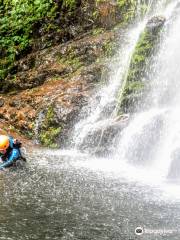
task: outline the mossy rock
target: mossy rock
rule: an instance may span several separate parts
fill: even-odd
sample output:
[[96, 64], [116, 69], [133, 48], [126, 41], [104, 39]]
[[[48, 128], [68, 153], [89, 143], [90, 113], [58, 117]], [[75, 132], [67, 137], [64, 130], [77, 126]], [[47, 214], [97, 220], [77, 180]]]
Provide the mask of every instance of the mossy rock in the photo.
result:
[[154, 17], [150, 20], [149, 20], [142, 34], [141, 34], [132, 56], [129, 68], [127, 75], [125, 79], [124, 85], [119, 94], [119, 106], [118, 108], [119, 112], [127, 112], [132, 111], [134, 105], [141, 100], [142, 95], [145, 87], [146, 87], [148, 78], [147, 76], [148, 68], [151, 64], [152, 57], [157, 48], [161, 31], [165, 22], [165, 17]]
[[150, 61], [150, 58], [153, 54], [157, 46], [157, 43], [159, 39], [159, 35], [164, 24], [165, 20], [165, 18], [161, 17], [155, 17], [148, 21], [148, 22], [144, 31], [141, 35], [139, 40], [137, 44], [133, 55], [131, 60], [130, 67], [128, 72], [127, 81], [130, 82], [135, 81], [140, 79], [144, 76], [146, 68]]
[[61, 132], [62, 128], [63, 127], [60, 127], [56, 118], [56, 115], [53, 106], [49, 106], [45, 115], [44, 114], [44, 119], [40, 128], [39, 137], [40, 143], [44, 146], [54, 148], [58, 147], [57, 141], [57, 138]]
[[40, 140], [42, 144], [43, 145], [47, 147], [56, 148], [58, 147], [58, 145], [55, 141], [55, 138], [60, 134], [61, 130], [61, 129], [59, 126], [58, 128], [54, 127], [48, 127], [48, 129], [45, 129], [47, 130], [41, 132], [40, 136]]

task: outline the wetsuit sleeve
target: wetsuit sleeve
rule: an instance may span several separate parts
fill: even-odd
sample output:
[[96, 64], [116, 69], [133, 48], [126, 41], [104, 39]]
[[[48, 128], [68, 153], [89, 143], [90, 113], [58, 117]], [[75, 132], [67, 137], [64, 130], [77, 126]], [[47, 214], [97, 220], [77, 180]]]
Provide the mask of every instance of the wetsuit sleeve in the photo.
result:
[[17, 158], [18, 160], [19, 154], [20, 156], [18, 149], [13, 149], [11, 154], [8, 160], [1, 164], [0, 165], [0, 170], [1, 170], [6, 167], [7, 167], [13, 163]]

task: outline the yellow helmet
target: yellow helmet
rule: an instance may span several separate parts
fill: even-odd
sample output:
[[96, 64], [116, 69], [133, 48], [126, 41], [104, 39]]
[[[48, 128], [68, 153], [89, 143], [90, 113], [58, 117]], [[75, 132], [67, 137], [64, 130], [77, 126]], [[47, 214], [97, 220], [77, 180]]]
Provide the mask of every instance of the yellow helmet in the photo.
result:
[[10, 143], [9, 144], [9, 140], [8, 136], [2, 135], [0, 135], [0, 150], [6, 150], [8, 148]]

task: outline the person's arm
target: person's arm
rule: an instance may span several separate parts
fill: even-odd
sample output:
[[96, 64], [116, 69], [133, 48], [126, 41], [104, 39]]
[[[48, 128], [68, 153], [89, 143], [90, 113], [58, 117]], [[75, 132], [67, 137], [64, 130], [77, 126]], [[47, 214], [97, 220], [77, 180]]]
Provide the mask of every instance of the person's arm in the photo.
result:
[[6, 167], [10, 166], [14, 161], [14, 160], [18, 159], [19, 155], [19, 153], [18, 149], [13, 149], [11, 154], [8, 160], [1, 164], [0, 165], [0, 170], [1, 170]]

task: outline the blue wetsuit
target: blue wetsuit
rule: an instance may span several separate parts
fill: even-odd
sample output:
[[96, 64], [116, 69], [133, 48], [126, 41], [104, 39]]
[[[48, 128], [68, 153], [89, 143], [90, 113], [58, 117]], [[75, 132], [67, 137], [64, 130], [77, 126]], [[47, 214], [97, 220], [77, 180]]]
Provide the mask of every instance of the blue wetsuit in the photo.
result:
[[3, 159], [3, 163], [0, 164], [0, 170], [2, 170], [2, 169], [10, 166], [17, 160], [21, 157], [21, 153], [19, 148], [14, 144], [14, 139], [11, 137], [9, 137], [9, 146], [6, 153], [7, 154], [1, 155], [2, 161]]

